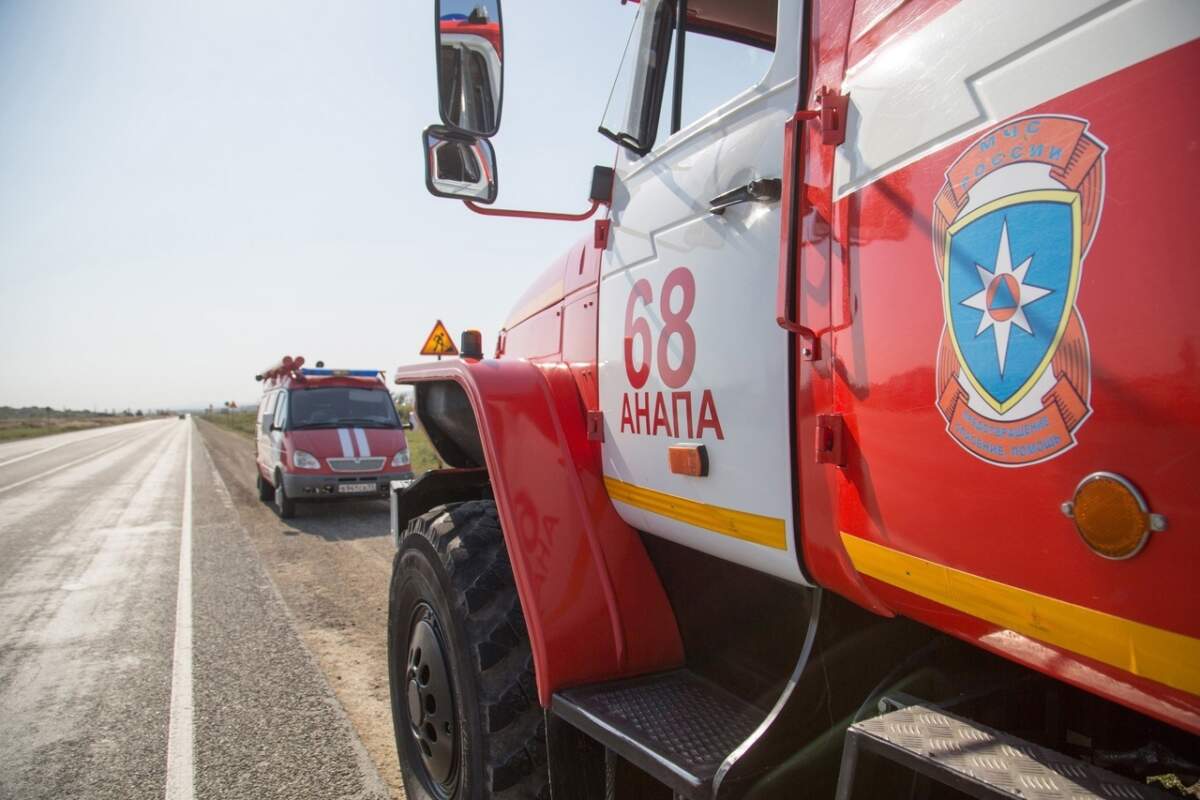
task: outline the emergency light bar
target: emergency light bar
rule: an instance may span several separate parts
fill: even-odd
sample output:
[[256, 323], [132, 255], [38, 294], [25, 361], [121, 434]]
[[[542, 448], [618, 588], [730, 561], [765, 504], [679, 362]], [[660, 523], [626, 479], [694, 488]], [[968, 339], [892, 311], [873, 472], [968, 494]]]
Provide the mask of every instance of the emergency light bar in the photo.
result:
[[382, 370], [351, 369], [307, 368], [303, 368], [299, 370], [299, 375], [307, 377], [329, 376], [348, 377], [377, 377], [381, 374]]

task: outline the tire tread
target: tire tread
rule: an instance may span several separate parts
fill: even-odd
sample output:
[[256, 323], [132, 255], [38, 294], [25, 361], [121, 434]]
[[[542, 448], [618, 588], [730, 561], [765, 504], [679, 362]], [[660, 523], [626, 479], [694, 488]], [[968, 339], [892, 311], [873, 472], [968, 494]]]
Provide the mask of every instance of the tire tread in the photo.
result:
[[528, 635], [494, 501], [480, 500], [439, 506], [411, 520], [403, 536], [423, 536], [430, 542], [450, 580], [453, 593], [449, 600], [466, 624], [466, 639], [471, 644], [469, 658], [477, 682], [486, 769], [485, 796], [502, 800], [549, 798], [544, 719], [537, 698], [532, 656]]

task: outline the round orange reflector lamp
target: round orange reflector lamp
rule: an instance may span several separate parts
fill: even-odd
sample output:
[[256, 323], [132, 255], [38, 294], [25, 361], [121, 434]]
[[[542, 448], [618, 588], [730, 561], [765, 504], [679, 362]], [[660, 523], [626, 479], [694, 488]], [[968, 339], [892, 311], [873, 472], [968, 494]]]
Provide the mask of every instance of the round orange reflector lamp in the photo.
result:
[[1087, 545], [1097, 554], [1108, 559], [1125, 559], [1136, 555], [1143, 547], [1152, 531], [1165, 529], [1166, 523], [1162, 515], [1152, 514], [1140, 493], [1128, 480], [1114, 473], [1098, 472], [1086, 477], [1077, 487], [1072, 501], [1063, 504], [1062, 512], [1073, 519], [1076, 530]]

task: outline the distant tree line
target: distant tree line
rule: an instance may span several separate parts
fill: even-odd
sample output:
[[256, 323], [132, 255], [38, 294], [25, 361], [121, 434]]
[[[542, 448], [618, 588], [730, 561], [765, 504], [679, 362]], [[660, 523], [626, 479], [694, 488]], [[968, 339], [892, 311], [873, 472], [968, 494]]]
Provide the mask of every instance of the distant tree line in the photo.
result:
[[175, 413], [168, 409], [135, 409], [126, 408], [122, 410], [112, 409], [98, 410], [55, 409], [48, 406], [28, 406], [24, 407], [0, 406], [0, 420], [9, 419], [67, 419], [133, 416], [139, 417], [150, 416], [162, 416]]

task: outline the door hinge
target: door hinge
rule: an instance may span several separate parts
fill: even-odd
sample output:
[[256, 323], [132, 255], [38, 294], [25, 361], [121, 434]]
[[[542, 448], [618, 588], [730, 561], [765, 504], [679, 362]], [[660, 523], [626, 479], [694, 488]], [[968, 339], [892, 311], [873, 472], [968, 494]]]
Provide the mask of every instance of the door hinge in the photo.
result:
[[823, 414], [816, 417], [816, 424], [815, 461], [820, 464], [830, 464], [840, 467], [845, 467], [844, 437], [844, 422], [841, 414]]
[[589, 410], [586, 414], [587, 434], [587, 440], [604, 442], [603, 412], [598, 410], [594, 411]]
[[795, 117], [799, 119], [817, 121], [821, 129], [822, 144], [837, 147], [845, 142], [849, 98], [847, 94], [836, 92], [823, 87], [816, 93], [814, 100], [818, 108], [799, 111]]

